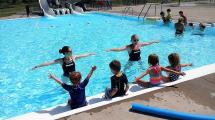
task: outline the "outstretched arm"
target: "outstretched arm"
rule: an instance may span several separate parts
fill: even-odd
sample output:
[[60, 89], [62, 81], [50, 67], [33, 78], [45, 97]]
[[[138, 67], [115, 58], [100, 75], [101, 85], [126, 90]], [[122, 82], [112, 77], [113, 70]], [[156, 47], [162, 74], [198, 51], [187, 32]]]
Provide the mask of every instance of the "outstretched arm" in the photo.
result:
[[50, 79], [52, 79], [58, 83], [58, 84], [62, 85], [64, 83], [62, 81], [52, 74], [50, 72], [48, 75]]
[[58, 64], [62, 62], [62, 59], [55, 59], [57, 60], [47, 62], [37, 65], [32, 68], [32, 70], [34, 70], [40, 67], [48, 66], [54, 64]]
[[93, 73], [96, 69], [96, 66], [93, 66], [90, 71], [86, 78], [81, 84], [81, 85], [79, 86], [86, 87], [87, 83], [88, 85], [89, 80]]
[[91, 70], [87, 76], [88, 79], [90, 79], [90, 78], [95, 70], [96, 70], [96, 66], [93, 66]]
[[185, 73], [183, 72], [178, 72], [164, 67], [161, 67], [161, 70], [166, 72], [170, 72], [178, 75], [185, 75]]
[[123, 46], [125, 47], [118, 48], [114, 48], [106, 50], [106, 52], [108, 52], [113, 51], [118, 52], [122, 51], [127, 50], [127, 46]]
[[76, 55], [74, 58], [76, 59], [74, 60], [86, 57], [93, 55], [95, 55], [95, 53], [85, 53], [87, 54]]
[[156, 43], [159, 43], [161, 41], [157, 40], [156, 41], [146, 42], [141, 43], [141, 47], [149, 45]]
[[194, 64], [190, 63], [187, 63], [189, 64], [181, 64], [181, 68], [182, 67], [192, 66]]
[[149, 71], [147, 70], [139, 76], [135, 78], [135, 81], [138, 81], [139, 80], [148, 74], [149, 74]]

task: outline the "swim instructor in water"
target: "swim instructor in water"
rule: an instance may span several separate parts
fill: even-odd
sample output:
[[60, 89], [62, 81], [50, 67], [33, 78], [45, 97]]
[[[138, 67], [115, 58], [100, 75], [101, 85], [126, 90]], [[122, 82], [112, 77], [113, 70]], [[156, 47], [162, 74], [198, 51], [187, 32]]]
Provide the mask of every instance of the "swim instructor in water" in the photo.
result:
[[128, 51], [129, 59], [128, 63], [125, 66], [124, 70], [123, 70], [124, 72], [132, 66], [133, 62], [136, 62], [137, 61], [140, 67], [142, 67], [141, 54], [141, 47], [147, 46], [155, 43], [159, 43], [159, 41], [143, 42], [139, 42], [139, 37], [135, 34], [131, 36], [131, 44], [129, 45], [124, 46], [120, 48], [114, 48], [106, 50], [108, 52], [113, 51], [117, 52], [124, 51]]
[[127, 50], [128, 52], [129, 57], [129, 61], [137, 61], [141, 60], [141, 55], [140, 57], [141, 53], [141, 49], [140, 51], [141, 47], [142, 47], [153, 44], [154, 43], [159, 43], [159, 41], [143, 42], [139, 42], [139, 37], [135, 34], [131, 36], [131, 40], [132, 44], [124, 46], [125, 47], [118, 48], [114, 48], [106, 50], [107, 52], [114, 51], [116, 52], [123, 51]]
[[77, 60], [81, 58], [86, 57], [93, 55], [95, 55], [95, 53], [89, 53], [78, 55], [72, 55], [72, 49], [68, 46], [64, 46], [63, 48], [59, 50], [59, 53], [64, 55], [64, 57], [62, 58], [57, 59], [53, 61], [46, 62], [35, 66], [31, 69], [34, 70], [40, 67], [48, 66], [54, 64], [60, 64], [62, 67], [64, 73], [63, 75], [68, 77], [70, 72], [76, 71], [75, 64], [75, 60]]

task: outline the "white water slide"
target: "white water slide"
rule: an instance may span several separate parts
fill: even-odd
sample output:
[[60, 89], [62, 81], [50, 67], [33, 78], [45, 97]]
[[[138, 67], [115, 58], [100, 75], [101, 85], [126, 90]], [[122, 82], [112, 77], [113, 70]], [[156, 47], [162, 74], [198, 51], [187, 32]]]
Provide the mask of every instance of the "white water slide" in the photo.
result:
[[[39, 0], [39, 3], [42, 10], [43, 10], [44, 16], [51, 17], [56, 15], [53, 8], [50, 8], [47, 0]], [[76, 13], [83, 12], [83, 9], [79, 7], [75, 6], [73, 11], [74, 15]], [[82, 0], [71, 0], [71, 4], [74, 4], [81, 1]], [[65, 10], [63, 9], [62, 9], [63, 11]]]

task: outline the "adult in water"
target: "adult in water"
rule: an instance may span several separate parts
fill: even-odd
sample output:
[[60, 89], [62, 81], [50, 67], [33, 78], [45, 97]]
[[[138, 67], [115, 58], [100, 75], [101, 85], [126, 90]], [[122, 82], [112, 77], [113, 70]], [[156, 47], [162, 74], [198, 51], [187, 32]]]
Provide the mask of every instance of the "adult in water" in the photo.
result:
[[183, 34], [185, 27], [182, 21], [184, 20], [181, 18], [179, 18], [177, 23], [175, 23], [175, 28], [176, 30], [175, 35], [178, 36]]
[[59, 53], [65, 55], [63, 56], [65, 57], [61, 58], [51, 61], [40, 64], [33, 67], [32, 70], [34, 70], [40, 67], [48, 66], [54, 64], [60, 64], [62, 67], [64, 73], [63, 75], [68, 77], [70, 72], [76, 71], [75, 64], [75, 60], [77, 60], [81, 58], [93, 55], [95, 55], [95, 53], [89, 53], [78, 55], [72, 55], [72, 49], [68, 46], [64, 46], [63, 48], [59, 50]]
[[122, 51], [128, 51], [129, 59], [129, 61], [125, 67], [124, 71], [130, 67], [132, 63], [132, 62], [139, 61], [137, 62], [141, 64], [141, 49], [140, 51], [141, 47], [142, 47], [150, 45], [154, 43], [159, 43], [159, 41], [143, 42], [139, 42], [139, 37], [135, 34], [131, 36], [131, 44], [129, 45], [124, 46], [120, 48], [114, 48], [106, 50], [108, 52], [113, 51], [117, 52]]

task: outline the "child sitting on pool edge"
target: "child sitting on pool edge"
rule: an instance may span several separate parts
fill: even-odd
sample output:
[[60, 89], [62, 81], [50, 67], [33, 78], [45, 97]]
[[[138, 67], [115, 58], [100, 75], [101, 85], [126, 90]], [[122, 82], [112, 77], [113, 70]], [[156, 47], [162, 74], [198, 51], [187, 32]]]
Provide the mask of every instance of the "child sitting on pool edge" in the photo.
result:
[[[146, 87], [152, 87], [160, 85], [162, 80], [165, 82], [167, 82], [166, 78], [163, 76], [162, 75], [162, 71], [164, 71], [174, 73], [178, 75], [185, 75], [185, 73], [179, 72], [172, 70], [169, 69], [161, 66], [159, 64], [159, 59], [157, 55], [155, 54], [150, 54], [148, 58], [148, 62], [150, 65], [150, 67], [143, 73], [139, 76], [140, 77], [135, 78], [135, 81], [138, 85]], [[148, 73], [150, 77], [150, 78], [149, 82], [146, 82], [140, 79], [147, 75]]]
[[[180, 56], [176, 53], [171, 53], [168, 57], [169, 62], [170, 66], [165, 67], [167, 68], [178, 72], [181, 72], [181, 68], [184, 67], [188, 66], [192, 66], [192, 63], [186, 64], [180, 64]], [[167, 78], [170, 82], [178, 80], [179, 76], [178, 74], [171, 73], [167, 72], [167, 76], [168, 74]]]
[[85, 93], [85, 87], [86, 87], [88, 83], [90, 78], [95, 70], [96, 70], [96, 66], [93, 66], [91, 70], [83, 82], [79, 82], [81, 81], [81, 76], [80, 72], [73, 72], [69, 75], [70, 81], [71, 81], [73, 85], [68, 85], [64, 83], [56, 77], [54, 75], [50, 74], [49, 73], [49, 78], [54, 80], [59, 84], [67, 91], [68, 91], [70, 95], [70, 99], [68, 101], [69, 106], [70, 104], [71, 109], [75, 109], [81, 107], [88, 105], [87, 104]]
[[126, 75], [120, 71], [121, 69], [121, 65], [119, 61], [115, 60], [113, 60], [109, 65], [110, 68], [112, 73], [114, 74], [111, 78], [111, 88], [106, 88], [105, 93], [105, 98], [108, 99], [116, 97], [125, 95], [129, 88], [128, 81]]

